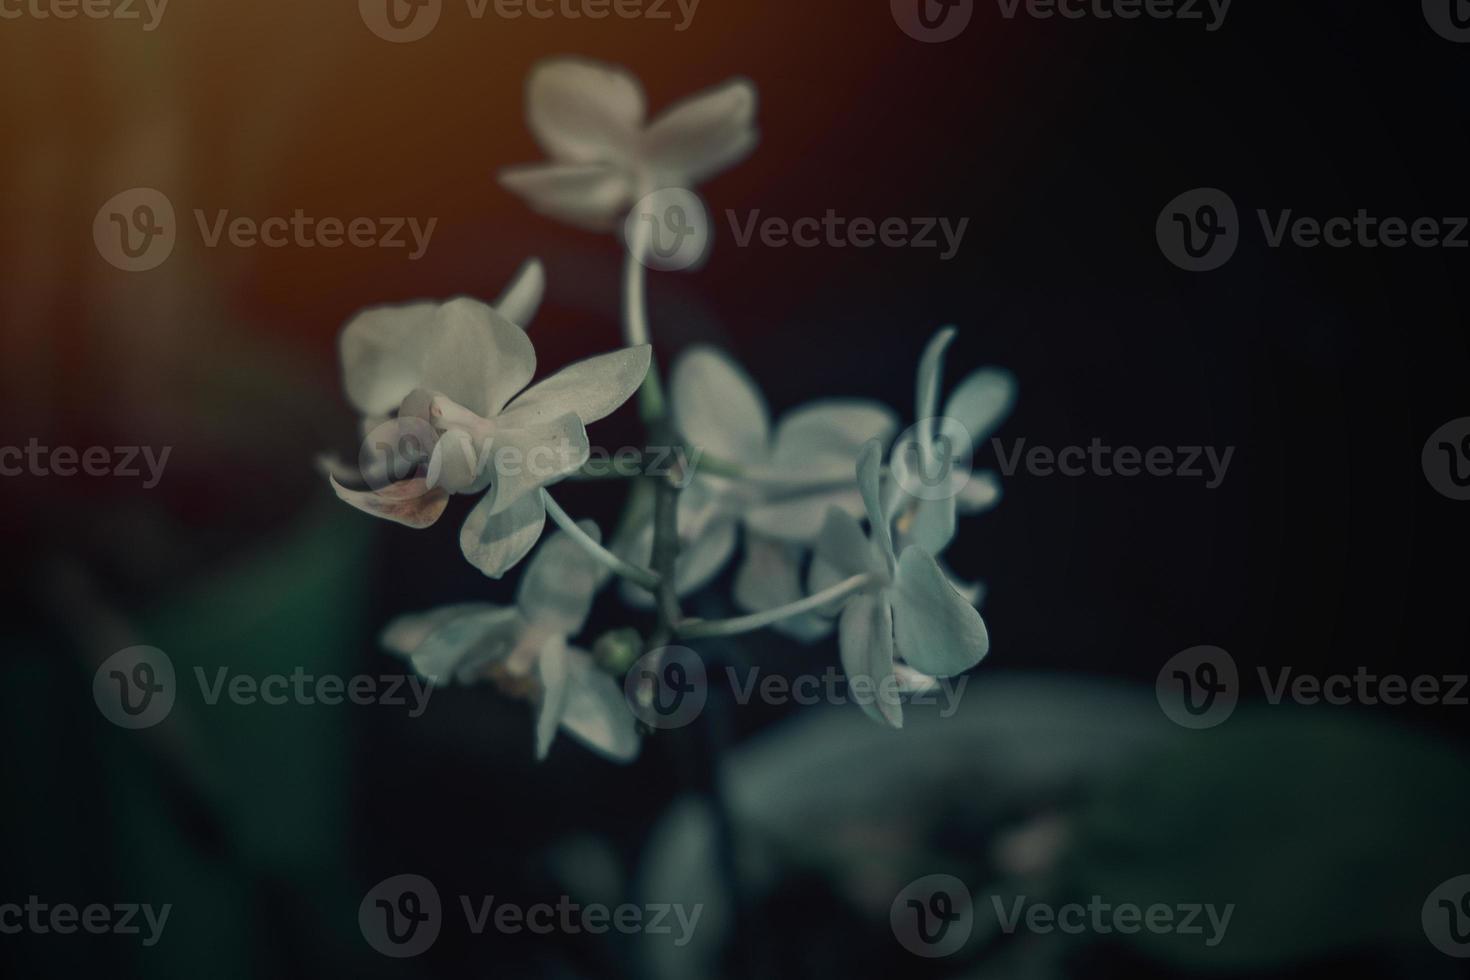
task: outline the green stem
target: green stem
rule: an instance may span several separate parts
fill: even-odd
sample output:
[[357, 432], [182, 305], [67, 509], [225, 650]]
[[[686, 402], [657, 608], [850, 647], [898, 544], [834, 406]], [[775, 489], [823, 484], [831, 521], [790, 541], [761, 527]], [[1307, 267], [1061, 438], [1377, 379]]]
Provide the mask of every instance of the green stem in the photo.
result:
[[[651, 344], [651, 333], [647, 314], [646, 291], [646, 268], [641, 257], [648, 244], [646, 222], [638, 221], [635, 225], [625, 260], [624, 281], [624, 335], [627, 346]], [[656, 364], [652, 364], [639, 390], [640, 414], [646, 424], [652, 425], [666, 417], [666, 407], [661, 380]]]
[[656, 594], [660, 593], [660, 576], [654, 572], [631, 564], [615, 555], [590, 536], [561, 508], [546, 490], [541, 490], [547, 512], [555, 523], [592, 557], [612, 572]]
[[815, 611], [855, 593], [870, 585], [873, 580], [870, 574], [864, 573], [852, 577], [801, 600], [768, 610], [730, 619], [690, 622], [678, 629], [676, 634], [682, 639], [691, 639], [733, 636], [754, 631], [802, 614]]

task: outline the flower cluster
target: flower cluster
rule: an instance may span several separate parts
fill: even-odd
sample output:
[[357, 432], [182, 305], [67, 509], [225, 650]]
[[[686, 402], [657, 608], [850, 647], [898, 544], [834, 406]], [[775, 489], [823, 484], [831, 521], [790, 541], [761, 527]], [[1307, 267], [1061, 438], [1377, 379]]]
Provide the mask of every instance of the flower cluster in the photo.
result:
[[[467, 298], [368, 309], [346, 324], [339, 343], [347, 398], [361, 417], [366, 440], [357, 466], [322, 460], [337, 496], [366, 513], [418, 529], [438, 521], [454, 494], [478, 496], [461, 529], [464, 558], [491, 578], [500, 578], [533, 552], [549, 515], [559, 526], [526, 564], [513, 606], [464, 602], [402, 617], [387, 626], [382, 643], [437, 684], [487, 682], [536, 705], [536, 755], [544, 758], [559, 728], [611, 759], [628, 761], [638, 754], [639, 732], [614, 672], [572, 643], [585, 626], [596, 594], [615, 574], [629, 606], [656, 611], [651, 645], [772, 627], [808, 643], [835, 634], [848, 678], [880, 694], [863, 708], [883, 724], [902, 726], [902, 696], [973, 667], [988, 652], [989, 636], [977, 608], [983, 588], [957, 581], [942, 562], [961, 514], [980, 513], [1000, 500], [996, 477], [968, 471], [975, 446], [1007, 416], [1015, 399], [1015, 382], [1007, 372], [986, 368], [965, 377], [938, 411], [944, 354], [957, 333], [946, 327], [929, 343], [919, 364], [914, 425], [899, 435], [899, 417], [884, 404], [860, 399], [817, 400], [773, 420], [760, 390], [731, 356], [707, 346], [688, 349], [672, 364], [666, 396], [647, 339], [641, 264], [629, 262], [624, 347], [564, 368], [533, 385], [538, 362], [526, 330], [546, 289], [543, 268], [532, 259], [494, 305]], [[500, 180], [538, 211], [593, 230], [613, 230], [640, 194], [663, 188], [685, 189], [744, 158], [756, 144], [754, 86], [740, 79], [688, 99], [645, 126], [645, 99], [636, 79], [614, 67], [565, 58], [536, 68], [527, 87], [530, 125], [552, 161], [505, 170]], [[695, 465], [676, 480], [647, 476], [662, 507], [632, 493], [619, 535], [607, 548], [596, 525], [571, 520], [548, 492], [557, 482], [578, 477], [591, 452], [587, 427], [618, 409], [642, 388], [644, 420], [683, 444]], [[739, 553], [732, 600], [744, 616], [703, 622], [682, 615], [679, 600], [710, 586]]]

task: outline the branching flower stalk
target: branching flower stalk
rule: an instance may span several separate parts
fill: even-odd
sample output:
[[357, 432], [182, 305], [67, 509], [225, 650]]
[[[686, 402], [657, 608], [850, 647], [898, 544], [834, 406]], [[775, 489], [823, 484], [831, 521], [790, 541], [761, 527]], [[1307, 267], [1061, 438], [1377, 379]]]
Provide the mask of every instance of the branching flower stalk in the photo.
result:
[[[971, 455], [1012, 409], [1016, 386], [1008, 372], [985, 368], [963, 377], [939, 410], [944, 358], [957, 330], [936, 332], [919, 361], [913, 423], [901, 434], [898, 415], [882, 403], [858, 398], [817, 400], [774, 419], [753, 379], [727, 353], [704, 345], [687, 348], [660, 373], [648, 311], [647, 270], [667, 258], [654, 242], [656, 201], [667, 191], [703, 213], [693, 187], [749, 155], [756, 143], [754, 85], [738, 78], [685, 100], [648, 122], [642, 86], [622, 69], [578, 59], [557, 59], [535, 68], [528, 84], [528, 122], [549, 160], [502, 170], [500, 182], [539, 212], [596, 232], [623, 230], [622, 347], [541, 377], [528, 331], [545, 289], [545, 270], [530, 259], [493, 306], [468, 297], [366, 309], [345, 325], [340, 342], [345, 388], [366, 435], [356, 466], [329, 458], [320, 462], [339, 498], [360, 510], [414, 529], [434, 525], [456, 495], [475, 498], [458, 536], [465, 559], [495, 580], [524, 563], [513, 605], [458, 601], [390, 622], [381, 641], [436, 684], [489, 682], [534, 706], [536, 756], [543, 759], [560, 731], [616, 762], [632, 761], [641, 746], [640, 709], [651, 705], [664, 652], [673, 642], [733, 637], [770, 627], [806, 644], [834, 635], [852, 689], [883, 692], [875, 699], [852, 698], [877, 722], [901, 727], [901, 697], [971, 668], [988, 653], [989, 635], [977, 609], [984, 587], [958, 581], [941, 560], [955, 536], [957, 517], [986, 511], [1000, 501], [998, 478], [970, 472]], [[635, 396], [647, 439], [636, 474], [595, 469], [587, 429]], [[607, 544], [595, 523], [572, 519], [549, 490], [562, 480], [634, 479], [617, 532]], [[629, 629], [612, 629], [593, 644], [598, 656], [576, 646], [599, 591], [614, 579], [624, 602], [654, 619], [646, 641]], [[744, 614], [710, 621], [685, 617], [683, 601], [712, 583], [739, 553], [732, 600]], [[723, 737], [709, 717], [708, 750], [718, 754]], [[701, 789], [719, 809], [717, 785]]]

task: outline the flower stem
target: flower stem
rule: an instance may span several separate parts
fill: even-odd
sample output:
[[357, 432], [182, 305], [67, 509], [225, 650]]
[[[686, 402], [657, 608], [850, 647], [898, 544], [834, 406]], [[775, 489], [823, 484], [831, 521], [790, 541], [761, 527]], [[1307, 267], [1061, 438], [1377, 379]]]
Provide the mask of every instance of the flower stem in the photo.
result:
[[616, 556], [584, 531], [555, 501], [546, 490], [541, 489], [543, 500], [547, 511], [555, 523], [592, 557], [612, 572], [656, 594], [660, 591], [660, 576], [651, 571], [631, 564]]
[[[632, 236], [628, 243], [624, 274], [624, 335], [627, 346], [636, 346], [651, 343], [646, 300], [646, 267], [642, 261], [642, 255], [648, 246], [646, 222], [638, 221], [635, 225]], [[650, 369], [639, 390], [640, 414], [645, 423], [652, 424], [662, 419], [667, 414], [660, 376], [655, 363]]]
[[768, 610], [730, 619], [689, 622], [678, 630], [678, 637], [688, 639], [732, 636], [754, 631], [795, 616], [814, 611], [857, 592], [871, 584], [873, 579], [870, 574], [864, 573], [852, 577], [801, 600]]

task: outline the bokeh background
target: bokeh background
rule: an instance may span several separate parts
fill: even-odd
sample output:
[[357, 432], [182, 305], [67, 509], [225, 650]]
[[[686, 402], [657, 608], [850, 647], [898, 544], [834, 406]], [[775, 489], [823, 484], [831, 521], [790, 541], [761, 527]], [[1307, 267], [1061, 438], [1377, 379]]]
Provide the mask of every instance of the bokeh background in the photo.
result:
[[[172, 446], [164, 479], [4, 477], [0, 520], [10, 552], [0, 716], [6, 750], [0, 901], [173, 903], [164, 940], [151, 949], [126, 936], [0, 935], [11, 976], [720, 976], [1217, 977], [1462, 975], [1422, 932], [1420, 904], [1441, 881], [1470, 872], [1463, 707], [1269, 706], [1255, 669], [1445, 675], [1467, 671], [1467, 505], [1436, 494], [1419, 465], [1427, 436], [1467, 408], [1466, 251], [1266, 248], [1253, 211], [1445, 217], [1470, 214], [1463, 91], [1470, 51], [1429, 31], [1419, 5], [1235, 4], [1221, 30], [1176, 21], [1008, 20], [984, 3], [961, 38], [938, 46], [913, 41], [879, 0], [703, 0], [686, 32], [663, 20], [474, 20], [454, 2], [429, 38], [396, 46], [371, 34], [353, 3], [172, 1], [155, 31], [133, 20], [0, 20], [0, 444]], [[394, 614], [451, 601], [511, 596], [459, 558], [459, 509], [426, 533], [383, 526], [338, 504], [311, 465], [317, 451], [355, 449], [355, 423], [340, 393], [334, 338], [348, 316], [370, 303], [467, 294], [491, 300], [526, 256], [546, 262], [550, 292], [532, 334], [546, 368], [617, 344], [619, 243], [537, 217], [495, 183], [498, 168], [542, 158], [524, 123], [524, 79], [537, 60], [561, 53], [619, 62], [643, 78], [653, 109], [737, 74], [759, 86], [762, 145], [750, 160], [702, 188], [720, 230], [701, 271], [652, 277], [651, 311], [661, 364], [696, 341], [725, 346], [746, 364], [777, 411], [829, 394], [875, 397], [909, 414], [917, 354], [938, 325], [960, 325], [948, 376], [999, 363], [1021, 379], [1021, 405], [999, 435], [1043, 445], [1236, 446], [1227, 481], [1013, 476], [999, 510], [964, 525], [950, 559], [962, 577], [986, 579], [992, 647], [953, 719], [918, 716], [903, 734], [877, 730], [854, 708], [741, 707], [717, 687], [706, 726], [648, 739], [639, 763], [620, 769], [561, 739], [546, 764], [532, 763], [530, 708], [488, 690], [440, 691], [420, 719], [391, 708], [179, 706], [157, 729], [128, 733], [98, 714], [90, 682], [101, 659], [136, 642], [164, 648], [180, 670], [402, 674], [374, 638]], [[930, 962], [904, 951], [888, 927], [888, 904], [909, 880], [941, 871], [965, 880], [985, 921], [989, 895], [1237, 904], [1229, 935], [1214, 949], [1183, 936], [978, 935], [960, 955]], [[706, 902], [696, 941], [678, 950], [649, 936], [514, 936], [447, 927], [431, 951], [406, 962], [378, 956], [358, 932], [357, 903], [377, 881], [400, 872], [426, 875], [445, 897], [496, 895], [505, 901]], [[132, 275], [101, 261], [90, 232], [101, 202], [136, 185], [162, 189], [181, 214], [437, 217], [430, 251], [202, 248], [191, 218], [166, 264]], [[737, 248], [725, 215], [970, 218], [962, 251]], [[1219, 272], [1188, 275], [1159, 255], [1153, 223], [1167, 200], [1199, 185], [1228, 190], [1250, 225], [1237, 256]], [[1228, 649], [1248, 680], [1240, 709], [1220, 728], [1192, 733], [1167, 722], [1152, 692], [1161, 665], [1198, 643]], [[706, 653], [792, 675], [837, 662], [833, 643], [806, 649], [765, 634]], [[568, 489], [568, 508], [610, 525], [621, 501], [605, 486]], [[637, 441], [628, 409], [600, 427], [605, 446]], [[608, 595], [594, 629], [630, 621]], [[729, 588], [715, 588], [696, 608], [719, 615]]]

